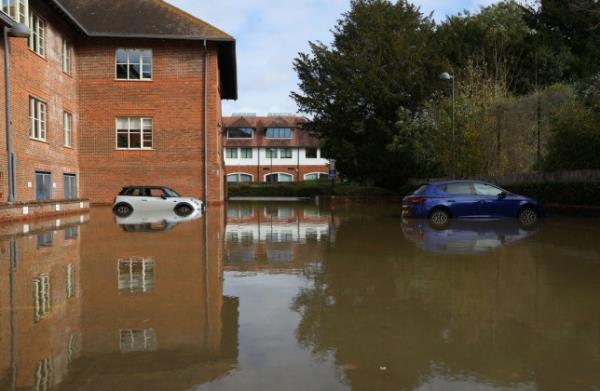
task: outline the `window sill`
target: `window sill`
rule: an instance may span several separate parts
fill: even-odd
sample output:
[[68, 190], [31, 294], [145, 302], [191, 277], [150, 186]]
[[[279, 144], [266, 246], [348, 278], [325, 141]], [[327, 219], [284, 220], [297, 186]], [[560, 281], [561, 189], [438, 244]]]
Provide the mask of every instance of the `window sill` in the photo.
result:
[[48, 62], [48, 60], [46, 56], [39, 53], [32, 49], [28, 47], [29, 51], [33, 53], [39, 58], [47, 62]]
[[117, 82], [132, 82], [136, 83], [143, 82], [152, 82], [155, 80], [151, 79], [119, 79], [115, 78], [114, 81]]
[[40, 142], [41, 143], [48, 144], [48, 143], [47, 139], [40, 139], [32, 137], [30, 137], [28, 138], [32, 141]]
[[156, 149], [154, 148], [115, 148], [116, 151], [138, 152], [145, 152], [152, 151], [156, 151]]
[[63, 145], [63, 147], [67, 149], [74, 150], [74, 147], [72, 146], [67, 145]]

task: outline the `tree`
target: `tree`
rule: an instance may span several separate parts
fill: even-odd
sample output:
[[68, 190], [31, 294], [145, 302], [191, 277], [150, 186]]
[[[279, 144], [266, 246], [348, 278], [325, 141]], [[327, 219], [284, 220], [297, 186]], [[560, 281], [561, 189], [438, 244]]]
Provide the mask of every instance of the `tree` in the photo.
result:
[[336, 159], [338, 168], [350, 179], [362, 182], [369, 182], [388, 187], [395, 187], [403, 184], [410, 175], [424, 171], [405, 154], [406, 148], [398, 148], [398, 137], [402, 138], [403, 125], [398, 116], [399, 109], [415, 114], [436, 87], [437, 75], [440, 71], [438, 57], [430, 43], [433, 37], [434, 21], [423, 15], [417, 7], [403, 0], [393, 3], [386, 0], [354, 0], [351, 4], [351, 10], [343, 16], [333, 31], [334, 43], [329, 47], [319, 42], [310, 44], [311, 54], [300, 53], [293, 63], [299, 77], [301, 93], [291, 93], [301, 111], [313, 117], [307, 127], [312, 133], [321, 138], [330, 156]]

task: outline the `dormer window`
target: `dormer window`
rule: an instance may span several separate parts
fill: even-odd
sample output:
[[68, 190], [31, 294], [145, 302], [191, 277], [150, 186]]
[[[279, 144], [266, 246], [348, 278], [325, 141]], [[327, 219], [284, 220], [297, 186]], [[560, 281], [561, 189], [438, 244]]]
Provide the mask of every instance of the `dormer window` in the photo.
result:
[[266, 138], [269, 139], [291, 139], [292, 133], [292, 129], [290, 128], [278, 127], [274, 127], [270, 128], [266, 128]]
[[241, 127], [238, 127], [234, 128], [227, 128], [226, 133], [227, 131], [227, 138], [230, 139], [249, 139], [253, 137], [253, 133], [254, 129], [252, 128]]

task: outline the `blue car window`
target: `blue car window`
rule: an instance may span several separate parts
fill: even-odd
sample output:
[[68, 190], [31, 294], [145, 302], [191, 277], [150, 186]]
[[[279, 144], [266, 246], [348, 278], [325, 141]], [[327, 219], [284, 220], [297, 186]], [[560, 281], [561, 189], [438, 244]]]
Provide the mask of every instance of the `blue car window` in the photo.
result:
[[472, 195], [473, 193], [472, 188], [470, 183], [451, 183], [445, 185], [443, 190], [446, 193], [454, 195]]
[[488, 196], [498, 196], [504, 191], [496, 187], [490, 185], [479, 183], [474, 183], [473, 185], [476, 193], [477, 195]]
[[417, 189], [417, 190], [413, 192], [413, 195], [420, 195], [425, 194], [428, 188], [428, 185], [422, 185], [422, 186]]

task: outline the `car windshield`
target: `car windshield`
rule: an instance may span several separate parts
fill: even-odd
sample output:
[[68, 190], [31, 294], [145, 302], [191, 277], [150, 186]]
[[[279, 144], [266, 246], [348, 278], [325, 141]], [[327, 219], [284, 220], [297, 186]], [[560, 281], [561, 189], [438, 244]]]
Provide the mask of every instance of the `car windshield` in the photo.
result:
[[167, 197], [180, 197], [180, 195], [176, 192], [173, 190], [169, 188], [164, 188], [164, 192], [166, 193]]

